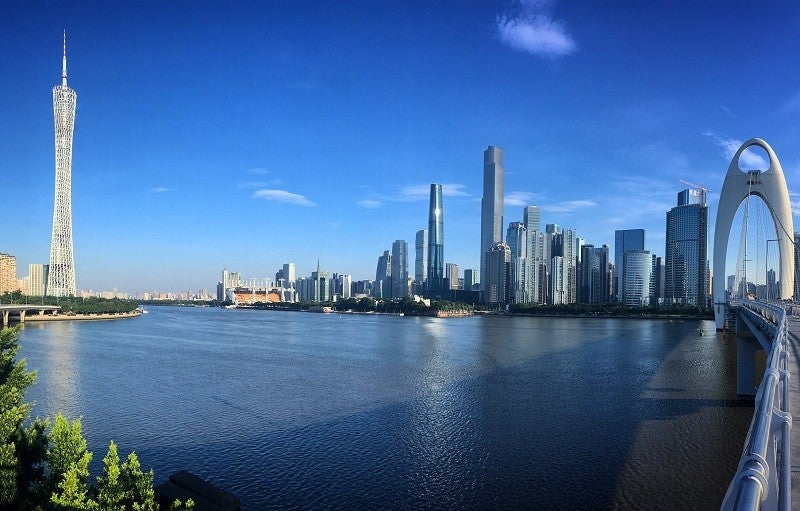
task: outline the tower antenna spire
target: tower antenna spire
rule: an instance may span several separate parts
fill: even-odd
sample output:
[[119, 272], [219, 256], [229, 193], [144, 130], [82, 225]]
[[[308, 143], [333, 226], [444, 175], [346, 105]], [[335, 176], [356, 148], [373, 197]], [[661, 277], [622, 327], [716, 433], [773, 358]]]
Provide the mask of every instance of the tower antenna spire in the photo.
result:
[[66, 31], [64, 28], [63, 43], [63, 48], [62, 71], [62, 86], [67, 88], [67, 70], [66, 47]]

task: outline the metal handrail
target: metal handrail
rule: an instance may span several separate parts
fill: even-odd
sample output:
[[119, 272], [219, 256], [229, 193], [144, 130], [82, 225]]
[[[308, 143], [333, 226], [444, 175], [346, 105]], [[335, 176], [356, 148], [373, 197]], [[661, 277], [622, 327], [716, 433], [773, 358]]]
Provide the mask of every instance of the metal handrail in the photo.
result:
[[[788, 364], [786, 311], [780, 306], [747, 300], [742, 305], [775, 325], [775, 332], [764, 375], [756, 395], [754, 414], [745, 442], [741, 460], [721, 506], [722, 510], [790, 510], [790, 438], [791, 418], [788, 400]], [[780, 442], [780, 467], [778, 463], [778, 446]]]

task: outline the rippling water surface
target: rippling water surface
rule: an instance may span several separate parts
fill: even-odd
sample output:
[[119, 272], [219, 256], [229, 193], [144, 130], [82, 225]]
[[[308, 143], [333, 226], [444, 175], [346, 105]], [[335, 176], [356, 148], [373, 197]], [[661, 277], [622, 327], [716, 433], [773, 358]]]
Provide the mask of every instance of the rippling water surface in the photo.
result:
[[245, 509], [511, 509], [717, 509], [737, 462], [752, 410], [735, 399], [735, 343], [725, 342], [710, 322], [638, 320], [480, 317], [448, 319], [189, 308], [153, 307], [147, 315], [130, 320], [25, 325], [21, 335], [22, 353], [39, 378], [27, 397], [36, 402], [33, 415], [52, 416], [57, 411], [83, 419], [96, 470], [111, 438], [118, 443], [121, 454], [135, 449], [145, 467], [154, 467], [157, 482], [180, 469], [188, 469], [239, 495]]

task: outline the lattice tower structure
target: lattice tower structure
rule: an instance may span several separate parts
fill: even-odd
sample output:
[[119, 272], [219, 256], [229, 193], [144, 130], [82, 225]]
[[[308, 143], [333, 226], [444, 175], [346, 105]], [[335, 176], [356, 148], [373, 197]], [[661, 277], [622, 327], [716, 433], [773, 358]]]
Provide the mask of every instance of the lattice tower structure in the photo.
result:
[[53, 97], [55, 132], [55, 194], [49, 270], [46, 294], [53, 296], [75, 296], [76, 286], [72, 231], [71, 198], [71, 176], [72, 148], [76, 102], [76, 92], [67, 85], [66, 44], [64, 35], [64, 49], [62, 65], [62, 83], [53, 87]]

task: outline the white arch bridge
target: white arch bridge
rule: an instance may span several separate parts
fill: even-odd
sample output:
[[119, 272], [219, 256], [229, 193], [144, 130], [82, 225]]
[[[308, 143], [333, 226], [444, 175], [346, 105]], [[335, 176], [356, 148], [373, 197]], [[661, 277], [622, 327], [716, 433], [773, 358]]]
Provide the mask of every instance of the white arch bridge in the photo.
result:
[[[793, 303], [795, 271], [794, 229], [788, 190], [780, 163], [771, 147], [763, 140], [755, 138], [744, 143], [734, 155], [723, 184], [715, 224], [713, 266], [713, 299], [717, 330], [728, 328], [735, 333], [737, 346], [737, 393], [742, 396], [755, 396], [754, 414], [737, 471], [730, 485], [722, 505], [722, 510], [781, 510], [800, 509], [800, 464], [792, 461], [791, 452], [800, 459], [800, 430], [791, 428], [793, 411], [800, 410], [800, 306]], [[758, 299], [747, 275], [747, 212], [745, 217], [734, 283], [730, 290], [726, 290], [726, 264], [728, 243], [734, 218], [740, 205], [746, 201], [746, 212], [752, 195], [760, 198], [766, 204], [776, 237], [765, 242], [776, 241], [778, 250], [779, 281], [769, 282], [765, 275], [766, 293]], [[740, 170], [740, 158], [747, 149], [754, 146], [762, 148], [770, 159], [767, 170]], [[760, 350], [767, 354], [763, 377], [757, 378], [757, 361]]]

